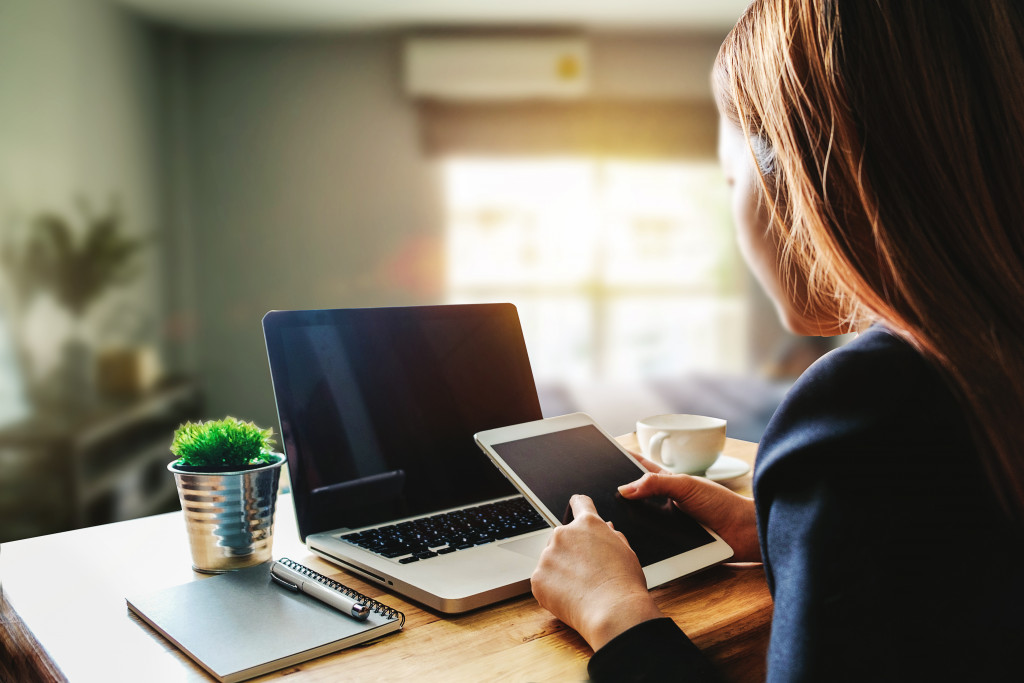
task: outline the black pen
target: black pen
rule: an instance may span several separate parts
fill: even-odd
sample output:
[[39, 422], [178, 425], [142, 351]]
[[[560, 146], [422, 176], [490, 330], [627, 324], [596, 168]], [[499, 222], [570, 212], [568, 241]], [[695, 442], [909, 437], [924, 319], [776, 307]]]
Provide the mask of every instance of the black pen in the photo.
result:
[[290, 590], [303, 593], [319, 600], [360, 621], [366, 620], [370, 612], [370, 608], [339, 591], [334, 590], [278, 562], [274, 562], [271, 567], [271, 576], [274, 581]]

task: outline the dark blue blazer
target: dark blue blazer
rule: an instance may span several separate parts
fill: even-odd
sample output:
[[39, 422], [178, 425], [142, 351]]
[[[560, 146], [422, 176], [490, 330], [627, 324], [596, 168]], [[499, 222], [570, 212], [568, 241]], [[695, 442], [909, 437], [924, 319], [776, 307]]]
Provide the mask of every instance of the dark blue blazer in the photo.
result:
[[[801, 376], [773, 417], [760, 443], [753, 482], [759, 536], [767, 581], [775, 602], [767, 666], [769, 681], [850, 681], [1024, 680], [1024, 535], [1001, 515], [962, 408], [942, 376], [909, 345], [877, 325], [847, 345], [824, 356]], [[715, 680], [715, 670], [670, 619], [659, 619], [637, 626], [606, 645], [590, 661], [589, 672], [594, 680]]]

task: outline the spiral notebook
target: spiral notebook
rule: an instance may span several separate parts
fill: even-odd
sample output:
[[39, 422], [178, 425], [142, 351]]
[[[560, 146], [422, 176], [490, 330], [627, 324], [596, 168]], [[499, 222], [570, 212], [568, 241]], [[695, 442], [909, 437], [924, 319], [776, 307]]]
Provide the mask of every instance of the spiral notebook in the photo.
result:
[[271, 580], [271, 562], [146, 594], [125, 597], [129, 609], [174, 644], [221, 683], [234, 683], [331, 653], [398, 631], [404, 626], [405, 615], [295, 562], [282, 561], [329, 587], [359, 601], [372, 609], [366, 621], [359, 621], [308, 595], [289, 591]]

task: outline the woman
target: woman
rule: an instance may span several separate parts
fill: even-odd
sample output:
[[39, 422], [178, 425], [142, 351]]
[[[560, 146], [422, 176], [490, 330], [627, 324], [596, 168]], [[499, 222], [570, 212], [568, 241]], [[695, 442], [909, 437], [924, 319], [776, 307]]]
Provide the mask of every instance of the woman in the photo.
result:
[[[750, 500], [700, 478], [651, 472], [620, 491], [626, 497], [664, 495], [729, 541], [737, 560], [763, 561], [775, 604], [767, 667], [769, 680], [1022, 680], [1017, 651], [1024, 642], [1024, 280], [1024, 5], [1010, 0], [755, 0], [725, 41], [715, 64], [714, 81], [721, 117], [720, 155], [733, 191], [733, 208], [742, 252], [791, 331], [816, 336], [859, 330], [858, 338], [821, 359], [800, 378], [775, 414], [760, 443]], [[596, 680], [714, 679], [714, 670], [678, 628], [658, 611], [626, 541], [598, 517], [588, 498], [575, 497], [573, 523], [557, 529], [533, 576], [533, 591], [540, 603], [582, 634], [595, 651], [588, 670]]]

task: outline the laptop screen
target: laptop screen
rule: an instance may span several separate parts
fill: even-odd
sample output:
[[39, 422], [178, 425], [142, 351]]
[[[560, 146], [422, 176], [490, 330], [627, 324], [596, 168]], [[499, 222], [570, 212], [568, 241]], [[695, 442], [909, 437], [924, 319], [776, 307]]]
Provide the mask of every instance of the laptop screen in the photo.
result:
[[354, 528], [469, 504], [518, 493], [475, 444], [472, 436], [479, 431], [542, 418], [541, 411], [517, 312], [511, 304], [469, 305], [269, 312], [262, 321], [301, 537], [341, 527]]

